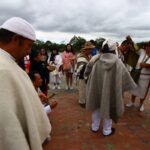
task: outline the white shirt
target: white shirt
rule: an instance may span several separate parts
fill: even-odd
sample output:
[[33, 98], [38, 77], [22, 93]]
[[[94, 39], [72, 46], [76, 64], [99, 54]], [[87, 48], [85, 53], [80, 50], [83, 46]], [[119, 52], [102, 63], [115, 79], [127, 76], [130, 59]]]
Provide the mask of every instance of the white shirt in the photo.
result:
[[[149, 56], [147, 55], [145, 50], [144, 49], [140, 49], [142, 50], [139, 50], [138, 55], [139, 53], [139, 57], [136, 67], [138, 70], [140, 67], [140, 63], [145, 62], [143, 61], [148, 60], [144, 63], [149, 64], [150, 64], [150, 58], [148, 59]], [[142, 68], [141, 73], [146, 74], [150, 74], [150, 69], [148, 68]]]

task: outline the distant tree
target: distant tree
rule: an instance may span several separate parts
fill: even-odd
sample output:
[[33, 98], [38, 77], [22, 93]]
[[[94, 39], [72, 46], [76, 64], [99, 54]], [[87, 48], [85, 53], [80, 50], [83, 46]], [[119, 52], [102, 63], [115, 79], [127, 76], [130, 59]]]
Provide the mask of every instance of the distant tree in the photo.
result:
[[[45, 42], [41, 40], [36, 40], [33, 45], [32, 48], [33, 49], [37, 49], [41, 50], [39, 49], [44, 48], [46, 51], [51, 52], [53, 48], [59, 48], [57, 49], [61, 52], [65, 49], [66, 45], [63, 41], [61, 44], [55, 43], [54, 43], [50, 41], [49, 40]], [[74, 36], [70, 39], [69, 43], [71, 43], [72, 44], [75, 51], [77, 52], [81, 51], [80, 50], [83, 46], [86, 41], [85, 39], [79, 36], [77, 37], [78, 36]], [[94, 40], [96, 45], [97, 49], [100, 49], [102, 45], [103, 41], [104, 43], [105, 38], [100, 37]], [[142, 42], [136, 43], [139, 48], [142, 48], [145, 43], [146, 45], [147, 41], [144, 42]]]
[[57, 48], [58, 48], [60, 52], [63, 52], [66, 46], [66, 44], [62, 43], [60, 44], [59, 44]]
[[43, 45], [44, 43], [45, 42], [37, 39], [35, 42], [35, 44], [39, 45]]
[[143, 46], [149, 42], [147, 40], [146, 42], [142, 42], [136, 43], [139, 49], [145, 47]]
[[85, 39], [79, 36], [78, 37], [74, 36], [73, 39], [72, 37], [69, 43], [73, 45], [74, 50], [77, 52], [79, 52], [82, 47], [86, 41]]
[[39, 49], [39, 50], [43, 47], [44, 43], [44, 41], [38, 40], [37, 40], [33, 43], [32, 48], [33, 49]]
[[105, 40], [105, 38], [100, 37], [95, 40], [96, 44], [96, 46], [99, 50], [100, 48], [101, 50], [102, 44]]

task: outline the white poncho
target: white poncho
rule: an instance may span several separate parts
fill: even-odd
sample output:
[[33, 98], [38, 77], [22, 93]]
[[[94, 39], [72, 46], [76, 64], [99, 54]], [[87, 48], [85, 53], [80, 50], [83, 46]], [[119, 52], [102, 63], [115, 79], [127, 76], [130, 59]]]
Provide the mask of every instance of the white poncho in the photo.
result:
[[49, 135], [51, 131], [51, 126], [38, 96], [28, 76], [16, 63], [6, 52], [0, 49], [0, 150], [42, 150], [42, 144]]
[[130, 90], [136, 87], [136, 85], [132, 79], [129, 73], [121, 61], [121, 60], [118, 59], [116, 55], [110, 53], [106, 53], [106, 54], [97, 55], [92, 58], [86, 68], [85, 72], [85, 76], [89, 76], [88, 83], [87, 81], [86, 96], [86, 101], [87, 99], [86, 107], [88, 110], [93, 111], [97, 109], [100, 109], [101, 118], [110, 118], [117, 122], [119, 118], [122, 114], [124, 111], [124, 103], [122, 97], [122, 93], [125, 91]]

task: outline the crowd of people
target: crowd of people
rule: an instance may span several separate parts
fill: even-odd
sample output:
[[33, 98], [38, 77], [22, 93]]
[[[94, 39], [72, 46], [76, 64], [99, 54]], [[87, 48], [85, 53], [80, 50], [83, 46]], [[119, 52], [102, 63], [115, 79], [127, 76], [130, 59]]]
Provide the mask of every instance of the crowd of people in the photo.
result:
[[[55, 46], [51, 51], [50, 56], [45, 49], [31, 49], [33, 43], [36, 39], [35, 32], [31, 24], [22, 18], [14, 17], [4, 22], [0, 28], [0, 79], [1, 83], [0, 92], [1, 97], [0, 106], [0, 121], [1, 125], [0, 130], [0, 149], [31, 150], [42, 150], [42, 145], [46, 140], [50, 138], [51, 128], [51, 124], [46, 114], [50, 113], [52, 108], [57, 107], [57, 101], [50, 102], [48, 92], [50, 90], [61, 90], [61, 84], [62, 76], [65, 76], [66, 85], [65, 90], [73, 90], [73, 74], [76, 73], [76, 77], [79, 82], [78, 87], [79, 95], [78, 102], [80, 106], [91, 112], [91, 119], [92, 121], [90, 130], [93, 132], [98, 132], [100, 127], [100, 123], [103, 122], [103, 127], [102, 132], [103, 136], [109, 136], [115, 133], [116, 129], [112, 127], [112, 122], [117, 123], [124, 110], [124, 106], [123, 93], [128, 90], [131, 94], [131, 101], [125, 106], [130, 107], [135, 106], [135, 99], [137, 96], [140, 100], [139, 111], [144, 111], [144, 101], [146, 98], [150, 85], [150, 41], [141, 48], [138, 48], [130, 36], [127, 36], [123, 42], [119, 45], [116, 41], [109, 39], [104, 41], [100, 50], [97, 49], [94, 40], [86, 41], [77, 55], [69, 42], [61, 54]], [[138, 77], [136, 79], [130, 74], [134, 71], [138, 72]], [[53, 85], [51, 89], [49, 89], [49, 84]]]

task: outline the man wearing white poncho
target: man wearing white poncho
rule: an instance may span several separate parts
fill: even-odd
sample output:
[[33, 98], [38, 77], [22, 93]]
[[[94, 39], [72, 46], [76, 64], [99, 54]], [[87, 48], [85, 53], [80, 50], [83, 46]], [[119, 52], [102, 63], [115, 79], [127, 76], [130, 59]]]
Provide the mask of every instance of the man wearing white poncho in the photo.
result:
[[122, 98], [122, 94], [124, 91], [133, 89], [136, 86], [130, 75], [122, 62], [116, 57], [115, 52], [117, 47], [116, 42], [112, 41], [113, 40], [108, 40], [103, 43], [102, 49], [103, 53], [95, 56], [91, 59], [86, 68], [85, 73], [85, 77], [88, 77], [88, 79], [86, 91], [86, 99], [87, 101], [86, 106], [87, 110], [93, 111], [92, 112], [92, 121], [91, 130], [96, 133], [99, 129], [100, 124], [100, 120], [103, 119], [103, 135], [106, 136], [112, 135], [115, 131], [115, 130], [112, 126], [112, 121], [117, 122], [119, 117], [121, 116], [124, 111], [124, 103]]
[[51, 131], [51, 126], [38, 96], [27, 74], [18, 66], [16, 62], [18, 61], [28, 54], [33, 43], [36, 39], [35, 32], [31, 25], [23, 19], [15, 17], [6, 21], [0, 28], [0, 88], [0, 150], [42, 150], [42, 143], [46, 140], [49, 135]]
[[86, 66], [90, 59], [92, 50], [95, 46], [89, 41], [87, 41], [84, 46], [84, 48], [82, 48], [80, 53], [77, 56], [77, 75], [79, 79], [79, 103], [81, 107], [85, 108], [86, 100], [86, 81], [84, 79], [84, 71]]

